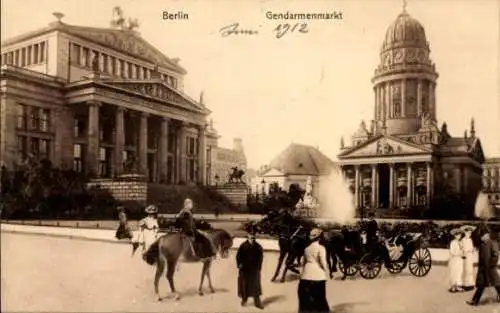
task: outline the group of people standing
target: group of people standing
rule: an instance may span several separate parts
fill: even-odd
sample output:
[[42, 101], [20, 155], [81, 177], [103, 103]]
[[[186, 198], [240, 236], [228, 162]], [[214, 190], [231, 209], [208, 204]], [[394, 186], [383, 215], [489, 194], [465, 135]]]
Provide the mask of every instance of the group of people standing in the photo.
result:
[[[471, 300], [467, 301], [467, 304], [474, 306], [479, 304], [482, 295], [486, 287], [495, 287], [497, 294], [497, 301], [500, 301], [500, 277], [497, 268], [499, 257], [499, 250], [498, 243], [490, 237], [490, 231], [486, 224], [481, 224], [476, 234], [478, 240], [473, 240], [472, 235], [476, 228], [468, 225], [451, 230], [450, 233], [453, 237], [450, 243], [449, 252], [450, 287], [449, 291], [453, 293], [473, 290], [475, 286], [476, 290]], [[474, 270], [475, 254], [476, 248], [478, 251], [478, 264], [476, 277], [474, 279]]]

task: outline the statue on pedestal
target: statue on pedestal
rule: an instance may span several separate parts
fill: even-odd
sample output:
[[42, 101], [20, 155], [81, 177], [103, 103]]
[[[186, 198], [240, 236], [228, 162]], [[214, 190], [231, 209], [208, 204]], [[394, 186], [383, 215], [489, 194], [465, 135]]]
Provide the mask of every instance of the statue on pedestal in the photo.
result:
[[238, 169], [237, 165], [236, 167], [232, 167], [232, 171], [229, 175], [229, 178], [228, 183], [239, 183], [243, 184], [245, 183], [242, 178], [245, 174], [245, 171]]
[[313, 177], [309, 176], [306, 183], [306, 191], [304, 197], [297, 203], [296, 207], [299, 209], [316, 209], [319, 205], [317, 200], [312, 194], [312, 178]]

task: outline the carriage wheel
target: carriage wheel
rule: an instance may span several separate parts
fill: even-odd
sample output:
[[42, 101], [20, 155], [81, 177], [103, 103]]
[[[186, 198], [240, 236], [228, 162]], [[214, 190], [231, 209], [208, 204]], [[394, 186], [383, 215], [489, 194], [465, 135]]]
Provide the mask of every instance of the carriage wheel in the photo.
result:
[[419, 277], [423, 277], [428, 274], [430, 270], [432, 265], [432, 261], [431, 254], [428, 248], [419, 248], [412, 254], [409, 260], [409, 264], [408, 266], [411, 273], [415, 276]]
[[341, 261], [339, 261], [338, 266], [339, 266], [339, 270], [345, 275], [343, 276], [354, 276], [358, 271], [358, 267], [356, 263], [347, 265], [347, 267], [345, 267], [343, 262]]
[[372, 279], [376, 278], [379, 274], [381, 270], [381, 263], [379, 259], [375, 255], [368, 253], [361, 258], [360, 263], [360, 273], [363, 278], [368, 279]]
[[405, 265], [404, 261], [393, 261], [391, 262], [392, 268], [388, 268], [386, 265], [386, 269], [387, 269], [389, 273], [394, 274], [398, 274], [402, 272], [405, 266]]

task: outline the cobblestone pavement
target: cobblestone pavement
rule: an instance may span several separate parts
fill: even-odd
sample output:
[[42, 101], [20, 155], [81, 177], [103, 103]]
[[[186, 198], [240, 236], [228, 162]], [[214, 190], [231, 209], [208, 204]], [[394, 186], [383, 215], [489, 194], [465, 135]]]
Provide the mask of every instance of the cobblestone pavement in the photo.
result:
[[[119, 311], [142, 312], [255, 312], [251, 302], [246, 307], [242, 308], [236, 295], [236, 270], [234, 264], [234, 250], [229, 259], [217, 260], [212, 267], [212, 280], [217, 293], [200, 296], [196, 293], [202, 264], [181, 264], [175, 276], [177, 290], [182, 293], [182, 299], [178, 301], [169, 298], [157, 303], [153, 289], [154, 268], [144, 263], [138, 254], [134, 258], [130, 257], [130, 246], [124, 245], [17, 234], [1, 233], [1, 299], [1, 311], [102, 312]], [[499, 304], [489, 303], [473, 309], [463, 303], [470, 297], [470, 293], [451, 294], [447, 292], [447, 267], [435, 266], [426, 278], [416, 278], [405, 272], [393, 277], [384, 270], [377, 279], [369, 281], [358, 278], [345, 281], [333, 280], [328, 282], [327, 290], [329, 302], [334, 312], [350, 313], [359, 312], [381, 312], [385, 313], [416, 312], [440, 312], [447, 313], [471, 312], [500, 313]], [[276, 253], [266, 253], [262, 272], [265, 312], [297, 312], [297, 281], [293, 279], [283, 284], [271, 283], [269, 279], [273, 272], [277, 257]], [[162, 278], [160, 289], [163, 296], [169, 295], [168, 283]], [[487, 290], [483, 299], [494, 298], [493, 290]]]

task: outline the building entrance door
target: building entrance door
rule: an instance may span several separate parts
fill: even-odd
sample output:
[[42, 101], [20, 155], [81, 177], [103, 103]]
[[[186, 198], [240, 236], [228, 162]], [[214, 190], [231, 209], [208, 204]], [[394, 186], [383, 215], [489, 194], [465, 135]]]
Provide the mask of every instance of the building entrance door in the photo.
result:
[[380, 164], [378, 167], [379, 179], [378, 183], [379, 201], [378, 206], [379, 204], [379, 208], [388, 208], [389, 206], [389, 187], [390, 171], [389, 166], [386, 164]]

